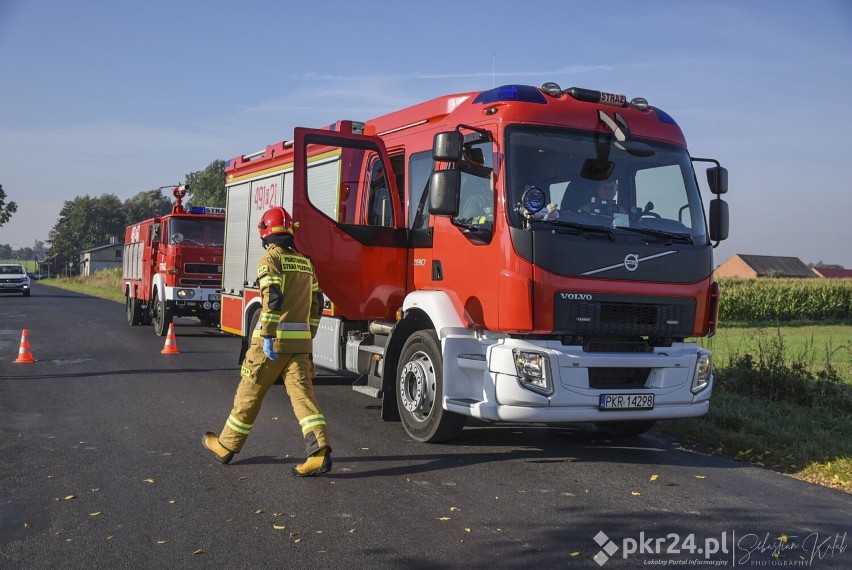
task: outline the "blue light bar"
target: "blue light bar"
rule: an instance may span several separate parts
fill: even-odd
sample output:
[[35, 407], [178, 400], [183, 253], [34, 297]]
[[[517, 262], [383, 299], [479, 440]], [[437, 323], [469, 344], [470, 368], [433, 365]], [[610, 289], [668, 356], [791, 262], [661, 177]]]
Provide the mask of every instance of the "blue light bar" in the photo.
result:
[[216, 207], [194, 206], [190, 206], [187, 210], [188, 213], [193, 214], [225, 214], [225, 209], [223, 208]]
[[656, 115], [659, 121], [665, 123], [677, 125], [676, 121], [669, 115], [657, 107], [652, 106], [650, 107]]
[[473, 103], [479, 103], [488, 104], [503, 101], [512, 101], [527, 102], [541, 104], [547, 104], [546, 98], [538, 88], [524, 85], [506, 85], [482, 92], [476, 97]]

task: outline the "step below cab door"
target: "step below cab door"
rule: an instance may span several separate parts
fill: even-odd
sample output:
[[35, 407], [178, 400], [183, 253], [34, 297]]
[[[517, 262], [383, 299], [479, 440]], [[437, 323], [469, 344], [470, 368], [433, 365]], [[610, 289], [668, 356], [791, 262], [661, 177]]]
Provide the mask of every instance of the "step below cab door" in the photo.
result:
[[402, 203], [385, 146], [380, 138], [345, 132], [296, 128], [294, 134], [294, 164], [293, 219], [299, 224], [295, 231], [297, 249], [312, 259], [321, 289], [334, 305], [335, 314], [352, 320], [371, 319], [393, 319], [405, 296], [408, 252], [408, 238], [404, 220]]

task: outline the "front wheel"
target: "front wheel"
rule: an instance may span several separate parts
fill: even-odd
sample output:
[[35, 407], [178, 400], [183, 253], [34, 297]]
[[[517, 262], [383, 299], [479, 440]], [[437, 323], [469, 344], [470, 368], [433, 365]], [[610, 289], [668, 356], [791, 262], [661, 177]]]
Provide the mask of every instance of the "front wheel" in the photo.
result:
[[408, 338], [401, 353], [396, 382], [397, 404], [401, 420], [405, 430], [412, 439], [420, 442], [435, 443], [449, 440], [460, 434], [466, 421], [466, 417], [444, 410], [442, 406], [443, 392], [442, 358], [439, 340], [436, 333], [430, 329], [416, 332]]
[[155, 333], [159, 336], [165, 336], [167, 333], [173, 317], [172, 312], [165, 300], [157, 300], [154, 304], [153, 324]]

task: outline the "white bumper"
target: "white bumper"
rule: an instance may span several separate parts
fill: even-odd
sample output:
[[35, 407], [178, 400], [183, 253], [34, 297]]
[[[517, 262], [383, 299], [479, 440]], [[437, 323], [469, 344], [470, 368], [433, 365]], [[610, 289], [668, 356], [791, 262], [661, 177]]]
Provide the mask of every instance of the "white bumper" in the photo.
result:
[[[674, 343], [671, 347], [659, 348], [650, 353], [586, 353], [578, 346], [564, 346], [558, 341], [526, 341], [507, 338], [492, 340], [472, 338], [466, 334], [456, 336], [451, 333], [442, 338], [444, 358], [444, 408], [463, 415], [497, 421], [559, 423], [670, 419], [700, 416], [707, 413], [712, 389], [712, 376], [704, 389], [695, 394], [691, 390], [700, 348], [694, 343]], [[551, 394], [543, 395], [523, 386], [515, 366], [513, 350], [534, 351], [548, 356]], [[653, 394], [655, 404], [652, 409], [601, 410], [600, 406], [601, 394]], [[621, 369], [640, 371], [644, 379], [640, 385], [622, 386], [599, 381], [594, 388], [589, 385], [591, 369], [607, 369], [617, 377]]]

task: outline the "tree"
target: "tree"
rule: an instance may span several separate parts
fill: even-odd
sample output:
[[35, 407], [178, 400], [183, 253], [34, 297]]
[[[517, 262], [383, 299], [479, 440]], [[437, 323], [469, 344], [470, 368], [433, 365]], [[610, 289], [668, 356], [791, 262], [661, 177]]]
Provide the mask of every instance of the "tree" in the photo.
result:
[[162, 189], [155, 189], [147, 191], [143, 191], [124, 201], [125, 225], [131, 225], [143, 220], [159, 216], [170, 213], [173, 204], [171, 200], [163, 194]]
[[225, 160], [215, 160], [202, 171], [193, 172], [186, 175], [186, 183], [189, 187], [187, 202], [199, 206], [224, 207], [226, 202], [225, 197]]
[[125, 224], [125, 216], [121, 201], [114, 194], [106, 194], [93, 198], [88, 195], [64, 202], [59, 220], [49, 233], [50, 253], [62, 253], [73, 262], [77, 261], [82, 251], [109, 243], [110, 238], [123, 235]]
[[[0, 226], [2, 226], [11, 219], [11, 215], [17, 211], [17, 205], [14, 201], [6, 202], [6, 194], [1, 185], [0, 186]], [[223, 191], [223, 198], [224, 196], [224, 189]], [[223, 167], [223, 173], [224, 171], [224, 165]], [[224, 184], [224, 178], [223, 180], [223, 186]]]

